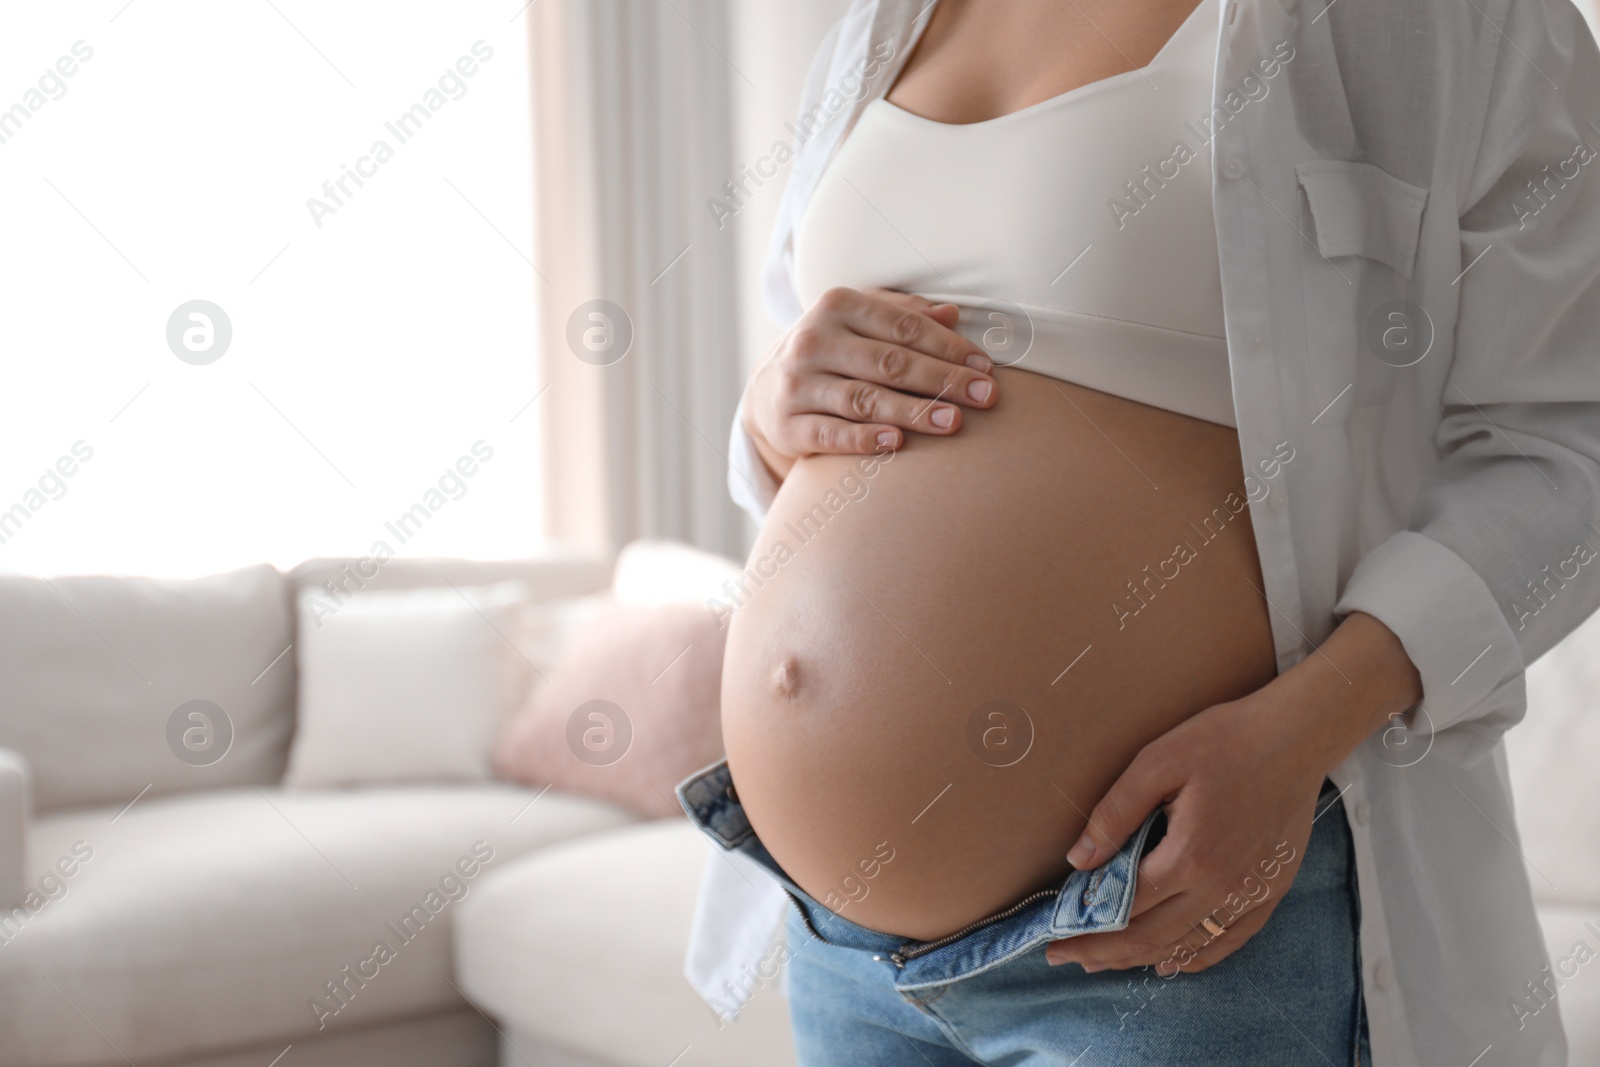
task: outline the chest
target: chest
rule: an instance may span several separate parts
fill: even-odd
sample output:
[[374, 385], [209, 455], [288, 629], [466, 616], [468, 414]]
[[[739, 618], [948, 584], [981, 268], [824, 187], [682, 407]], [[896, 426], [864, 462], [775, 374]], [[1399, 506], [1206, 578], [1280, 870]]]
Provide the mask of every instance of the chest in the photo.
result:
[[941, 122], [958, 124], [978, 122], [1011, 113], [1104, 78], [1146, 66], [1172, 38], [1197, 6], [1198, 0], [1084, 0], [1064, 3], [1059, 0], [937, 0], [908, 60], [886, 97], [904, 110]]

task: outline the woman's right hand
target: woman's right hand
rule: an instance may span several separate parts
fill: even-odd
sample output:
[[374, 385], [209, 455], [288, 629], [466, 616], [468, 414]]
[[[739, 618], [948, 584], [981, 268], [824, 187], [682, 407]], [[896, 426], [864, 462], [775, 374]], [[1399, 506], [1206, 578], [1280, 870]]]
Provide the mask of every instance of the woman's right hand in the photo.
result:
[[937, 304], [912, 294], [883, 289], [859, 290], [840, 287], [825, 291], [772, 348], [753, 373], [744, 395], [744, 424], [764, 462], [781, 481], [798, 458], [815, 454], [863, 454], [900, 448], [906, 430], [935, 435], [951, 435], [961, 427], [961, 405], [987, 409], [995, 402], [997, 392], [990, 359], [982, 349], [954, 331], [960, 310], [953, 304]]

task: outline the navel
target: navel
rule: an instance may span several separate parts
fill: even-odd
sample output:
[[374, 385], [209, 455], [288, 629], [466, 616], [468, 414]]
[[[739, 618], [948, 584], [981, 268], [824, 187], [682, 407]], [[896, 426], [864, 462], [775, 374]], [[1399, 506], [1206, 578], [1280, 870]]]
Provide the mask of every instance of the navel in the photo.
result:
[[780, 660], [773, 671], [773, 685], [777, 694], [788, 699], [795, 699], [799, 694], [801, 682], [798, 662], [795, 657], [789, 656]]

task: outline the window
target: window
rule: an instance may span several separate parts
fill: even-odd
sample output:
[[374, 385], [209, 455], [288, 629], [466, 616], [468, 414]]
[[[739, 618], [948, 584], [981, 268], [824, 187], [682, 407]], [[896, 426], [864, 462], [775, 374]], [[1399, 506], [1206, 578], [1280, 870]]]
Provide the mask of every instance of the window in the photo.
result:
[[534, 265], [531, 113], [523, 0], [503, 5], [266, 0], [245, 4], [116, 0], [88, 5], [7, 5], [0, 28], [0, 186], [9, 208], [0, 258], [0, 340], [6, 387], [0, 394], [0, 569], [41, 574], [96, 572], [189, 576], [266, 560], [284, 568], [312, 555], [370, 555], [380, 541], [395, 555], [520, 556], [533, 551], [541, 529]]

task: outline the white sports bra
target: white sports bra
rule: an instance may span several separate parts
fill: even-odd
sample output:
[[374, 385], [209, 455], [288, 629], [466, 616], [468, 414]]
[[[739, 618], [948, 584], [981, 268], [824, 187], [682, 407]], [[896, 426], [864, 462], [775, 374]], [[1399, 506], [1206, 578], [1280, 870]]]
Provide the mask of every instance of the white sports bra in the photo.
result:
[[794, 276], [804, 307], [832, 286], [897, 288], [961, 306], [960, 332], [986, 349], [996, 361], [1224, 425], [1235, 426], [1212, 199], [1211, 147], [1203, 125], [1209, 116], [1219, 0], [1203, 0], [1146, 67], [1112, 76], [994, 119], [970, 124], [946, 124], [916, 116], [879, 97], [867, 105], [825, 169], [794, 234]]

